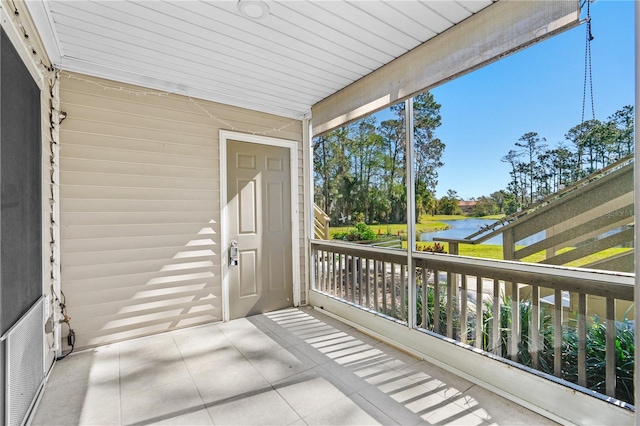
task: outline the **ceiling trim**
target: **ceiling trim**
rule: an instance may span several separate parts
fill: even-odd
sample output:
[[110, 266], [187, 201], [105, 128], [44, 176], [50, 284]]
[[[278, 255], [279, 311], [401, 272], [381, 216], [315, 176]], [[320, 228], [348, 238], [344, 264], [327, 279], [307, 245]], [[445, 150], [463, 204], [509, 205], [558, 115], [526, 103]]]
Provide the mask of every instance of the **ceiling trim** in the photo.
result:
[[248, 19], [238, 10], [238, 0], [182, 2], [176, 1], [151, 2], [139, 0], [110, 2], [82, 0], [77, 1], [15, 0], [25, 5], [37, 27], [53, 65], [62, 70], [150, 88], [292, 119], [308, 117], [314, 104], [362, 78], [397, 57], [407, 53], [424, 41], [491, 5], [493, 0], [431, 0], [356, 2], [345, 0], [329, 2], [272, 0], [243, 0], [242, 4], [271, 8], [271, 14], [264, 19]]
[[25, 1], [28, 10], [32, 20], [37, 29], [45, 49], [51, 61], [54, 65], [58, 65], [61, 61], [62, 55], [60, 44], [56, 31], [53, 30], [54, 25], [53, 20], [45, 3], [40, 1]]

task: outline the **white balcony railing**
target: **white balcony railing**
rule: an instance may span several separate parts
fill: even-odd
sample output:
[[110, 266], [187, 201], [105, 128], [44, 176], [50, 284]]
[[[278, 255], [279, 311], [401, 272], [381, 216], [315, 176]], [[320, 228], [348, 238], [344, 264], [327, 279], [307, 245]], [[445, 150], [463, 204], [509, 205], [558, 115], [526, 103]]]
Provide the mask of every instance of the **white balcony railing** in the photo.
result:
[[[413, 275], [407, 269], [407, 253], [403, 251], [316, 240], [311, 243], [314, 259], [314, 289], [325, 294], [408, 325], [409, 311], [415, 312], [414, 328], [429, 334], [455, 340], [473, 350], [480, 350], [556, 377], [572, 384], [573, 388], [589, 390], [633, 404], [633, 321], [626, 317], [633, 302], [634, 274], [599, 271], [507, 261], [497, 261], [431, 253], [414, 252], [411, 259], [415, 267], [415, 283], [409, 278]], [[415, 294], [416, 310], [409, 310], [409, 294]]]

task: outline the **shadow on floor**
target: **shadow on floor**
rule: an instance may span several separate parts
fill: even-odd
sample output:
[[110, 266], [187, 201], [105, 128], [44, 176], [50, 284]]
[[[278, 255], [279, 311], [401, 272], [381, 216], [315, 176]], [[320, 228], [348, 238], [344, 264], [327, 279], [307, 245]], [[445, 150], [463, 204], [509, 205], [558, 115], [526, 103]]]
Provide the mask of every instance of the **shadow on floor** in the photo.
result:
[[378, 424], [423, 425], [556, 424], [551, 421], [435, 366], [389, 346], [318, 311], [306, 307], [288, 309], [237, 320], [184, 329], [96, 348], [72, 355], [56, 364], [33, 420], [32, 425], [145, 425], [149, 424], [198, 425], [360, 425]]

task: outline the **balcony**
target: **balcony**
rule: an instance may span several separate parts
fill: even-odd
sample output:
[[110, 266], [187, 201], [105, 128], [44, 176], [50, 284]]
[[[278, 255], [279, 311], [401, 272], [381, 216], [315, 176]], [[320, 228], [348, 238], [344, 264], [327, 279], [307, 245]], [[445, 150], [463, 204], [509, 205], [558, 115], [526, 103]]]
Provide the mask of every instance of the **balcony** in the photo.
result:
[[549, 420], [453, 374], [385, 344], [316, 309], [307, 307], [279, 311], [224, 323], [206, 325], [104, 346], [72, 355], [59, 362], [53, 371], [33, 421], [32, 425], [73, 424], [297, 424], [322, 425], [403, 424], [458, 424], [477, 425], [500, 424], [555, 424]]
[[[410, 257], [404, 251], [356, 246], [342, 243], [313, 241], [315, 291], [310, 296], [311, 303], [355, 324], [404, 349], [551, 417], [556, 415], [576, 424], [608, 424], [631, 423], [633, 418], [633, 343], [628, 348], [630, 353], [624, 354], [623, 344], [625, 339], [633, 342], [634, 324], [627, 316], [633, 299], [634, 274], [619, 273], [506, 261], [491, 261], [441, 254], [413, 252]], [[594, 333], [602, 339], [602, 346], [594, 348]]]

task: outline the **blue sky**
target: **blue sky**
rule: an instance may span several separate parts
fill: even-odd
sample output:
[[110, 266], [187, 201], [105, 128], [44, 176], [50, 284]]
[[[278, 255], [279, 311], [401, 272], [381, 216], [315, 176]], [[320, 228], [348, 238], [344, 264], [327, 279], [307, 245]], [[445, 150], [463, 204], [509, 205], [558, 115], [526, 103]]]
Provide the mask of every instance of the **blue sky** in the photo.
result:
[[[500, 160], [513, 146], [520, 136], [531, 131], [545, 137], [549, 146], [555, 146], [562, 141], [567, 130], [580, 123], [582, 110], [586, 25], [582, 25], [544, 41], [483, 68], [432, 90], [435, 100], [441, 104], [442, 124], [435, 133], [446, 145], [443, 160], [445, 164], [440, 170], [436, 196], [443, 197], [449, 188], [456, 190], [463, 199], [485, 195], [506, 187], [509, 179], [509, 166]], [[598, 0], [591, 7], [593, 40], [591, 44], [593, 71], [593, 84], [596, 118], [603, 120], [625, 105], [634, 105], [634, 1]], [[584, 119], [592, 119], [589, 98]]]

